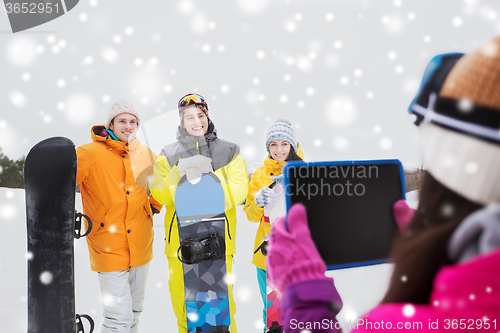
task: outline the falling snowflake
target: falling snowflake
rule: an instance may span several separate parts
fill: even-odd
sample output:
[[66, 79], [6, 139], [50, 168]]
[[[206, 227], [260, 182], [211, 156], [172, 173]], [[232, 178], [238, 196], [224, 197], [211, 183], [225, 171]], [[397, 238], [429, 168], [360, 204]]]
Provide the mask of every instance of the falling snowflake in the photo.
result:
[[191, 13], [194, 8], [194, 5], [192, 1], [188, 0], [183, 0], [178, 3], [178, 8], [180, 12], [184, 14], [188, 14]]
[[23, 67], [31, 65], [35, 62], [37, 55], [36, 46], [34, 41], [30, 37], [24, 36], [15, 36], [7, 46], [7, 55], [10, 62], [14, 65], [19, 67]]
[[246, 286], [240, 286], [238, 292], [238, 297], [240, 301], [245, 302], [251, 301], [253, 297], [252, 297], [254, 293], [252, 289]]
[[138, 67], [142, 66], [143, 64], [143, 60], [141, 58], [137, 58], [134, 60], [134, 64]]
[[404, 67], [401, 65], [397, 65], [399, 66], [396, 66], [395, 70], [397, 74], [402, 74], [404, 71]]
[[202, 51], [205, 53], [209, 53], [211, 50], [211, 46], [208, 44], [204, 44], [202, 47]]
[[105, 61], [111, 64], [113, 64], [117, 63], [119, 59], [119, 55], [117, 51], [111, 47], [107, 46], [108, 47], [104, 47], [101, 51], [101, 55]]
[[341, 49], [343, 45], [342, 41], [338, 40], [333, 43], [335, 44], [333, 44], [336, 49]]
[[465, 164], [465, 171], [469, 174], [475, 174], [478, 170], [479, 168], [477, 163], [473, 161], [470, 161]]
[[258, 13], [262, 11], [266, 8], [268, 4], [268, 0], [238, 0], [237, 2], [240, 8], [245, 12], [249, 14], [254, 14]]
[[322, 143], [322, 140], [320, 139], [315, 139], [313, 143], [315, 147], [321, 147]]
[[66, 85], [66, 83], [64, 79], [58, 79], [56, 83], [59, 88], [64, 88]]
[[284, 24], [285, 30], [287, 30], [289, 32], [294, 32], [297, 28], [296, 23], [292, 20], [286, 20]]
[[19, 108], [24, 108], [27, 104], [27, 99], [25, 95], [22, 92], [18, 91], [12, 91], [11, 93], [10, 91], [9, 98], [10, 102], [15, 106]]
[[41, 273], [39, 278], [42, 283], [46, 285], [50, 284], [53, 280], [53, 275], [52, 273], [48, 271], [45, 271]]
[[402, 310], [404, 316], [409, 317], [411, 317], [415, 315], [416, 311], [415, 307], [413, 305], [409, 304], [408, 304], [404, 306]]
[[299, 101], [297, 104], [297, 105], [299, 108], [303, 108], [305, 106], [305, 102], [303, 101]]
[[349, 150], [350, 146], [350, 144], [348, 140], [344, 137], [342, 136], [338, 136], [334, 138], [333, 139], [333, 145], [335, 148], [336, 149], [341, 152]]
[[404, 276], [401, 276], [401, 280], [403, 283], [407, 282], [408, 279], [406, 275], [402, 275]]
[[263, 50], [259, 50], [256, 54], [256, 57], [259, 59], [264, 59], [265, 57], [265, 52]]
[[474, 106], [472, 101], [468, 99], [461, 99], [458, 103], [458, 109], [463, 113], [468, 113], [472, 111]]
[[164, 86], [164, 90], [167, 94], [168, 93], [172, 92], [172, 86], [170, 85], [166, 85]]
[[283, 94], [279, 96], [279, 101], [282, 103], [287, 103], [288, 101], [288, 96], [284, 94]]
[[376, 133], [380, 133], [382, 129], [381, 126], [377, 125], [375, 127], [374, 125], [373, 131]]
[[412, 21], [415, 20], [416, 16], [416, 14], [412, 12], [411, 11], [408, 15], [408, 19]]
[[33, 252], [30, 251], [25, 254], [25, 258], [28, 260], [32, 260], [34, 257], [34, 256]]
[[254, 133], [254, 127], [252, 126], [248, 126], [245, 128], [245, 132], [250, 135]]
[[79, 16], [80, 21], [82, 22], [86, 22], [88, 19], [88, 15], [85, 13], [81, 13]]
[[28, 72], [24, 73], [23, 72], [22, 79], [25, 81], [29, 81], [31, 80], [31, 76], [30, 73], [26, 73]]
[[113, 42], [117, 44], [121, 43], [122, 39], [123, 38], [119, 35], [115, 35], [113, 38]]
[[66, 110], [65, 114], [68, 119], [72, 122], [76, 124], [80, 124], [88, 122], [93, 117], [95, 110], [95, 105], [91, 97], [85, 93], [73, 93], [68, 99], [66, 105]]
[[347, 85], [349, 82], [349, 78], [346, 76], [344, 76], [340, 78], [340, 83], [343, 85]]
[[391, 149], [393, 144], [391, 139], [387, 137], [383, 137], [379, 142], [380, 147], [384, 150], [388, 150]]
[[423, 41], [426, 43], [429, 43], [431, 41], [431, 37], [427, 35], [423, 37]]
[[306, 90], [306, 94], [309, 96], [313, 96], [315, 93], [315, 89], [311, 87], [308, 87]]
[[326, 21], [330, 22], [334, 20], [334, 14], [330, 13], [327, 13], [325, 16]]
[[129, 36], [133, 34], [134, 33], [134, 29], [130, 26], [125, 29], [125, 34], [129, 35]]
[[216, 23], [212, 21], [208, 23], [208, 28], [212, 30], [214, 30], [216, 27]]
[[356, 114], [356, 109], [354, 103], [350, 99], [343, 97], [337, 97], [330, 101], [327, 106], [327, 117], [329, 121], [333, 124], [337, 126], [344, 126], [349, 125], [355, 120]]
[[228, 93], [230, 89], [228, 85], [227, 84], [223, 84], [220, 89], [222, 93]]
[[190, 27], [194, 33], [199, 34], [203, 34], [207, 32], [209, 28], [208, 26], [209, 24], [207, 17], [203, 14], [201, 13], [197, 13], [191, 18]]
[[115, 306], [116, 302], [116, 301], [115, 297], [109, 294], [103, 293], [102, 296], [102, 303], [106, 306], [111, 308]]
[[362, 77], [363, 73], [364, 72], [360, 69], [355, 69], [354, 72], [354, 76], [358, 78]]
[[369, 99], [373, 99], [374, 97], [374, 93], [372, 91], [368, 91], [366, 95], [367, 98]]
[[453, 26], [458, 27], [462, 26], [463, 22], [462, 18], [458, 17], [454, 17], [456, 18], [453, 18], [452, 22]]
[[225, 50], [225, 46], [223, 45], [219, 45], [218, 48], [217, 48], [219, 52], [224, 52]]

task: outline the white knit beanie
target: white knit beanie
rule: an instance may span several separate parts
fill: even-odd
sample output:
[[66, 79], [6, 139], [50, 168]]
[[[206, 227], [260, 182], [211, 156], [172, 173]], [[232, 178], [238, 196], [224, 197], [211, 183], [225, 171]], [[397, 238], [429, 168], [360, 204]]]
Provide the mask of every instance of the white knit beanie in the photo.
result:
[[120, 99], [115, 102], [110, 108], [108, 112], [106, 121], [105, 126], [109, 129], [110, 124], [113, 119], [120, 114], [127, 113], [134, 115], [137, 119], [138, 123], [138, 127], [140, 123], [140, 118], [139, 114], [132, 104], [126, 100]]

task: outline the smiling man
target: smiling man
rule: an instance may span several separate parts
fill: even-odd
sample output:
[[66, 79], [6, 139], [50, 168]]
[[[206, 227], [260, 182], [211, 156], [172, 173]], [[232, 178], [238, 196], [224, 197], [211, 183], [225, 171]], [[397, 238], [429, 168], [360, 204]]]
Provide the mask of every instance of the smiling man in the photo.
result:
[[91, 131], [92, 142], [77, 148], [78, 163], [77, 176], [77, 184], [81, 184], [81, 193], [84, 213], [90, 217], [93, 223], [92, 229], [87, 238], [92, 270], [98, 272], [103, 306], [104, 318], [101, 333], [121, 332], [126, 333], [137, 333], [139, 316], [142, 311], [149, 265], [152, 258], [153, 230], [153, 213], [161, 210], [162, 205], [147, 195], [147, 179], [152, 173], [156, 156], [135, 138], [140, 122], [139, 114], [132, 104], [123, 100], [119, 100], [111, 106], [107, 116], [106, 124], [94, 126]]
[[[242, 203], [248, 192], [248, 176], [245, 162], [240, 154], [238, 145], [218, 138], [217, 132], [213, 123], [208, 114], [208, 105], [203, 97], [197, 94], [189, 94], [180, 99], [178, 106], [180, 121], [177, 134], [177, 141], [164, 147], [155, 165], [153, 180], [150, 185], [151, 191], [155, 199], [166, 207], [165, 223], [166, 243], [165, 252], [168, 260], [170, 276], [169, 287], [172, 303], [178, 324], [179, 333], [187, 332], [186, 306], [184, 285], [183, 266], [177, 255], [180, 244], [177, 222], [175, 213], [176, 209], [174, 200], [177, 187], [182, 175], [186, 174], [187, 180], [194, 184], [200, 180], [203, 173], [213, 172], [220, 180], [224, 191], [226, 222], [225, 238], [226, 246], [226, 261], [227, 275], [231, 276], [232, 265], [235, 252], [236, 222], [236, 206]], [[236, 325], [233, 317], [236, 309], [232, 294], [232, 285], [230, 277], [228, 283], [228, 293], [231, 321], [230, 333], [236, 333]]]

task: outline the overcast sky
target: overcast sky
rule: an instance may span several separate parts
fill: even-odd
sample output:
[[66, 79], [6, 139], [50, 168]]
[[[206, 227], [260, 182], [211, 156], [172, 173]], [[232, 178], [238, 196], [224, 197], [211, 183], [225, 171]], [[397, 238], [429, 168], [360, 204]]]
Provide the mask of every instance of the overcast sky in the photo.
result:
[[20, 33], [12, 34], [4, 7], [0, 8], [0, 146], [10, 158], [19, 158], [40, 140], [53, 136], [68, 136], [78, 146], [90, 141], [90, 126], [103, 123], [110, 105], [119, 98], [128, 99], [140, 111], [144, 123], [155, 125], [145, 129], [149, 143], [155, 149], [172, 140], [178, 121], [176, 106], [178, 99], [186, 93], [195, 92], [205, 96], [220, 137], [240, 144], [250, 171], [261, 164], [265, 155], [265, 133], [274, 120], [280, 117], [288, 118], [292, 123], [307, 160], [327, 160], [400, 158], [405, 166], [419, 166], [416, 130], [406, 110], [416, 91], [427, 63], [436, 54], [450, 52], [471, 52], [500, 32], [499, 6], [497, 1], [465, 0], [381, 0], [289, 1], [279, 0], [145, 1], [86, 0], [56, 20]]

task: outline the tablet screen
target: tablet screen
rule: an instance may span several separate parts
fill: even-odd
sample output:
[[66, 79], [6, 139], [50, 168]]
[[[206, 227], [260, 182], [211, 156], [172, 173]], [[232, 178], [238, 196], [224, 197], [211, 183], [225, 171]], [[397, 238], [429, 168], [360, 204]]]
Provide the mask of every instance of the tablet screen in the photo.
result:
[[287, 207], [300, 202], [306, 206], [312, 238], [329, 269], [334, 269], [367, 265], [386, 262], [394, 233], [397, 228], [393, 217], [392, 208], [396, 201], [404, 198], [404, 173], [401, 163], [397, 160], [380, 160], [378, 161], [353, 161], [308, 163], [300, 162], [289, 162], [285, 168], [285, 181], [287, 197]]

